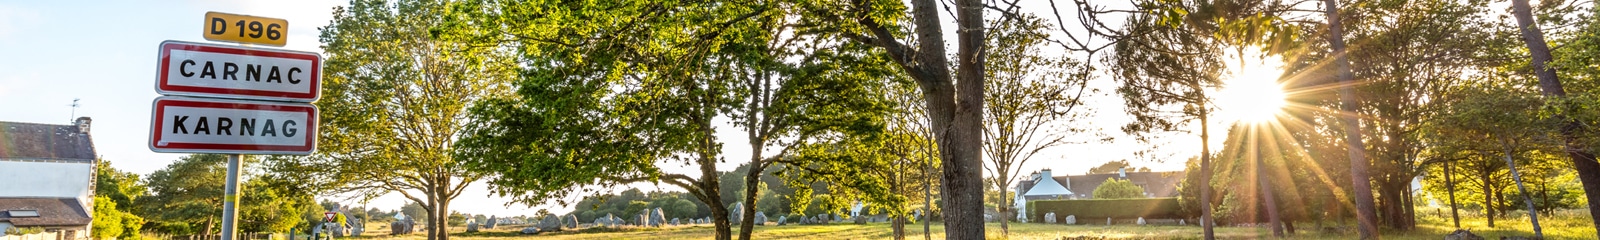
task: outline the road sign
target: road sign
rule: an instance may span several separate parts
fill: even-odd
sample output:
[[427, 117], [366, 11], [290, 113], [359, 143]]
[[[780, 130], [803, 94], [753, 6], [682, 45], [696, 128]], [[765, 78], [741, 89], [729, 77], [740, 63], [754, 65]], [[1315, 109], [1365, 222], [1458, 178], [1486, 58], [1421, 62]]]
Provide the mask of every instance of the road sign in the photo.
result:
[[156, 91], [164, 95], [172, 95], [307, 102], [315, 101], [320, 95], [321, 58], [317, 53], [284, 50], [173, 41], [163, 41], [159, 47]]
[[183, 153], [266, 154], [309, 155], [315, 150], [317, 131], [317, 108], [311, 104], [179, 97], [162, 96], [156, 99], [153, 103], [150, 149], [156, 152]]
[[213, 12], [206, 12], [205, 17], [205, 28], [203, 32], [204, 38], [208, 40], [277, 46], [286, 46], [288, 23], [285, 19], [281, 19]]

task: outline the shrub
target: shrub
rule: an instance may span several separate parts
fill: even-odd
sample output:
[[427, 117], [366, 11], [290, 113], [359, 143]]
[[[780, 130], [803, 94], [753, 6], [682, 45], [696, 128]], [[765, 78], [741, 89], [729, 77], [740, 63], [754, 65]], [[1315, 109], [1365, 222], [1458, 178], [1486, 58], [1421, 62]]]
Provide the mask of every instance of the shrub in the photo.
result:
[[1093, 190], [1093, 197], [1097, 199], [1111, 199], [1134, 198], [1146, 198], [1145, 189], [1134, 184], [1127, 180], [1121, 180], [1114, 178], [1109, 178]]
[[1188, 218], [1180, 209], [1177, 198], [1144, 198], [1142, 199], [1099, 199], [1077, 200], [1047, 200], [1031, 201], [1027, 203], [1028, 215], [1030, 219], [1037, 219], [1042, 222], [1045, 213], [1055, 212], [1058, 221], [1069, 215], [1074, 215], [1081, 220], [1088, 219], [1109, 218]]

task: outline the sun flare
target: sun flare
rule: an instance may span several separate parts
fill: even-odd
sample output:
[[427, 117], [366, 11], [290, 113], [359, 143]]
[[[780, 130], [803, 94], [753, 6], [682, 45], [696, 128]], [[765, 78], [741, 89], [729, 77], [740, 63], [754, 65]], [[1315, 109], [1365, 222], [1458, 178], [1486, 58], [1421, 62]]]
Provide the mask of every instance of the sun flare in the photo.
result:
[[1224, 80], [1221, 88], [1215, 95], [1218, 117], [1222, 120], [1233, 122], [1258, 123], [1275, 120], [1278, 115], [1282, 113], [1286, 103], [1284, 90], [1278, 79], [1282, 72], [1282, 64], [1277, 62], [1269, 61], [1248, 62], [1241, 68], [1237, 66], [1230, 67], [1231, 72], [1228, 79]]

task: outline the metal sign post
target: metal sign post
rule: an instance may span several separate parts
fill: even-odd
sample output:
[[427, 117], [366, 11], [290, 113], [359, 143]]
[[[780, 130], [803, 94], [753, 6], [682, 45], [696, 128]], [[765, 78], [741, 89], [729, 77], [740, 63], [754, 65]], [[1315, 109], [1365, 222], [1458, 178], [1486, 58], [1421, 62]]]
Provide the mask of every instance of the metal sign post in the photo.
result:
[[229, 154], [226, 170], [226, 177], [223, 202], [222, 233], [221, 240], [234, 240], [237, 232], [237, 226], [236, 222], [237, 216], [237, 206], [241, 196], [238, 187], [239, 169], [241, 168], [242, 154]]

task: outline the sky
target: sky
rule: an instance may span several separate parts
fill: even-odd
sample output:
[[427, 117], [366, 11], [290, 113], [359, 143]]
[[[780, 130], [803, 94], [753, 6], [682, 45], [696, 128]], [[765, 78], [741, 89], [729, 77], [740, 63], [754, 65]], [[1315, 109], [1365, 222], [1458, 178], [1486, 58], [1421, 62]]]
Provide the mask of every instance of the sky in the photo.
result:
[[[157, 45], [166, 40], [206, 42], [201, 35], [205, 12], [212, 11], [286, 19], [289, 23], [287, 45], [284, 49], [319, 52], [318, 28], [329, 24], [333, 7], [349, 4], [338, 0], [157, 1], [107, 1], [73, 2], [0, 0], [0, 121], [57, 124], [69, 124], [74, 117], [85, 116], [93, 118], [92, 136], [98, 154], [118, 169], [144, 175], [159, 170], [185, 154], [153, 153], [148, 147], [152, 101], [159, 95], [154, 91]], [[1112, 94], [1116, 83], [1108, 79], [1092, 79], [1088, 86], [1102, 90], [1087, 97], [1087, 106], [1096, 113], [1081, 122], [1113, 138], [1110, 142], [1092, 141], [1053, 148], [1040, 154], [1025, 164], [1022, 174], [1043, 168], [1051, 168], [1057, 173], [1081, 174], [1106, 162], [1126, 159], [1136, 167], [1148, 167], [1156, 171], [1182, 171], [1183, 161], [1199, 152], [1199, 138], [1193, 134], [1173, 133], [1159, 135], [1152, 143], [1141, 143], [1118, 130], [1131, 119], [1123, 111], [1121, 97]], [[570, 212], [573, 207], [547, 204], [537, 206], [507, 205], [505, 198], [491, 196], [484, 183], [475, 183], [450, 206], [452, 210], [471, 214], [532, 215], [542, 208], [558, 213]], [[719, 170], [732, 170], [737, 164], [735, 159], [748, 159], [751, 150], [745, 142], [745, 134], [723, 121], [717, 134], [725, 146], [723, 156], [731, 161], [719, 166]], [[407, 201], [395, 194], [365, 202], [366, 206], [387, 210], [396, 209]], [[629, 185], [647, 190], [678, 190], [674, 187], [640, 183]], [[668, 167], [667, 171], [699, 175], [689, 168]], [[337, 196], [324, 197], [359, 206], [363, 203]], [[1222, 132], [1215, 132], [1212, 146], [1221, 146]], [[1144, 157], [1134, 156], [1134, 152], [1154, 150]], [[71, 107], [76, 98], [79, 107]]]

